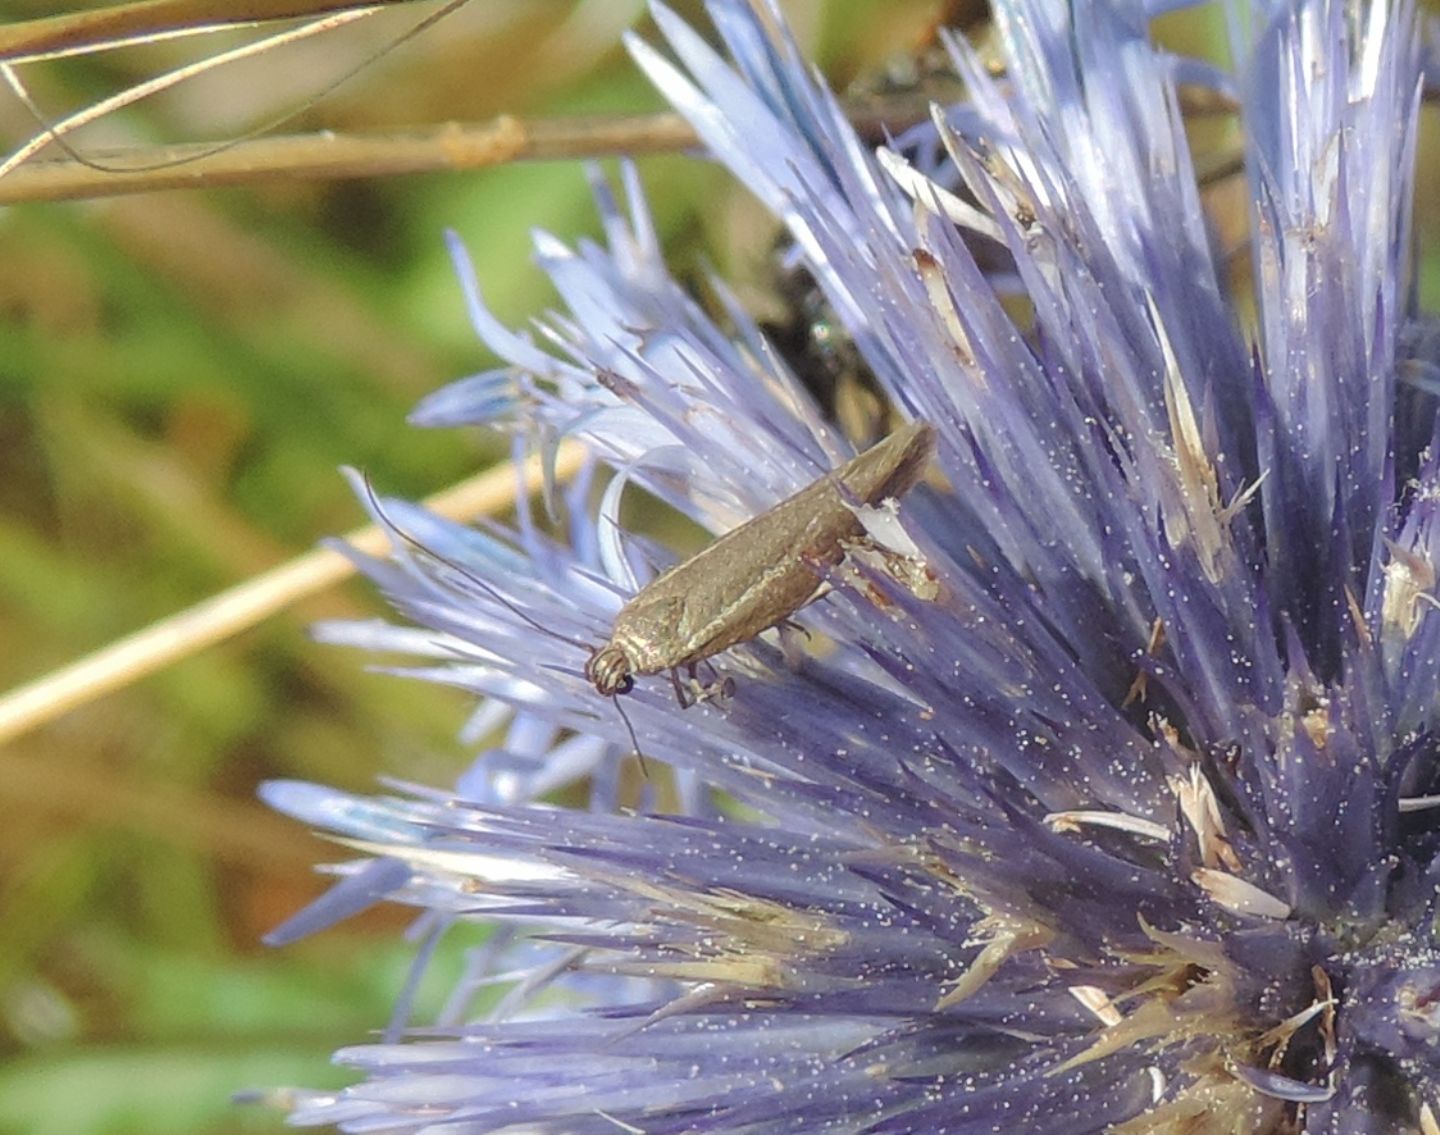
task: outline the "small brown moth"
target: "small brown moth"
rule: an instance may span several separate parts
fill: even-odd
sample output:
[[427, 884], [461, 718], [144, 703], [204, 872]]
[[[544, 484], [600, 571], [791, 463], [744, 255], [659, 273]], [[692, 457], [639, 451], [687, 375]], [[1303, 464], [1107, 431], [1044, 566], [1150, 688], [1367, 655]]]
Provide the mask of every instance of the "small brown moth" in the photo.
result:
[[609, 640], [594, 650], [584, 673], [599, 693], [609, 696], [630, 692], [634, 677], [691, 667], [788, 619], [818, 595], [822, 568], [842, 561], [846, 542], [862, 536], [864, 528], [847, 502], [871, 505], [904, 494], [919, 480], [934, 450], [935, 430], [927, 423], [916, 420], [767, 511], [722, 536], [694, 556], [669, 569], [637, 593], [616, 615]]

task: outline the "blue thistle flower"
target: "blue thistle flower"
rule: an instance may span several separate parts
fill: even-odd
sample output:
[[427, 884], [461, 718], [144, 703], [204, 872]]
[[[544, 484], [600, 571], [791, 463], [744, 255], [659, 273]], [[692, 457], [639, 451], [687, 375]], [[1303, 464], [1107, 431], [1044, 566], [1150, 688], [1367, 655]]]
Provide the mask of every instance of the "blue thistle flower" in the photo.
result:
[[[1007, 0], [996, 8], [1007, 68], [998, 78], [961, 42], [951, 46], [971, 101], [939, 112], [915, 148], [873, 154], [860, 144], [768, 6], [713, 0], [727, 61], [662, 6], [654, 16], [678, 63], [635, 41], [634, 58], [726, 164], [784, 221], [807, 268], [895, 407], [936, 427], [942, 477], [870, 523], [904, 551], [835, 571], [831, 595], [796, 616], [833, 646], [788, 655], [763, 637], [715, 660], [734, 696], [680, 709], [663, 678], [640, 680], [626, 706], [641, 751], [675, 769], [675, 795], [641, 816], [616, 811], [626, 726], [585, 681], [585, 654], [664, 550], [623, 536], [614, 519], [620, 491], [633, 481], [718, 533], [770, 507], [851, 455], [793, 373], [718, 281], [723, 330], [666, 273], [634, 174], [624, 170], [625, 206], [595, 181], [607, 245], [535, 242], [566, 307], [521, 334], [497, 323], [464, 273], [476, 329], [507, 365], [441, 391], [416, 411], [422, 425], [502, 420], [534, 443], [575, 435], [618, 470], [593, 521], [574, 492], [570, 540], [458, 528], [392, 501], [379, 512], [398, 531], [394, 560], [364, 562], [413, 627], [330, 627], [331, 638], [426, 658], [412, 672], [483, 694], [486, 726], [511, 713], [507, 744], [455, 794], [413, 788], [371, 800], [295, 783], [268, 787], [271, 802], [376, 854], [280, 934], [298, 934], [381, 897], [412, 903], [441, 924], [477, 917], [538, 931], [502, 952], [516, 988], [499, 1009], [340, 1053], [365, 1078], [344, 1093], [305, 1097], [294, 1120], [398, 1132], [1437, 1132], [1440, 958], [1435, 941], [1440, 789], [1437, 410], [1427, 336], [1413, 309], [1410, 216], [1421, 62], [1409, 3], [1262, 2], [1234, 18], [1234, 79], [1156, 50], [1138, 4]], [[1237, 99], [1246, 135], [1254, 308], [1231, 296], [1197, 188], [1176, 93], [1180, 81], [1206, 83]], [[584, 778], [596, 795], [585, 812], [536, 802], [566, 778]]]

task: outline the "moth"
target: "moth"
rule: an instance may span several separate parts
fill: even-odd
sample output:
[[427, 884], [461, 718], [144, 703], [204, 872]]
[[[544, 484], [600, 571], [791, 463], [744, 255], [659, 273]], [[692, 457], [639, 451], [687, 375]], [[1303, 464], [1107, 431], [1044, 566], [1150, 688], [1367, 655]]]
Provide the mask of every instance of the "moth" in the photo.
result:
[[920, 478], [934, 451], [935, 431], [930, 424], [916, 420], [778, 504], [715, 540], [694, 556], [674, 566], [643, 588], [617, 612], [609, 639], [593, 650], [584, 674], [598, 692], [609, 697], [631, 691], [635, 677], [694, 666], [785, 621], [817, 596], [824, 569], [843, 560], [846, 545], [865, 531], [850, 504], [874, 505], [905, 494]]

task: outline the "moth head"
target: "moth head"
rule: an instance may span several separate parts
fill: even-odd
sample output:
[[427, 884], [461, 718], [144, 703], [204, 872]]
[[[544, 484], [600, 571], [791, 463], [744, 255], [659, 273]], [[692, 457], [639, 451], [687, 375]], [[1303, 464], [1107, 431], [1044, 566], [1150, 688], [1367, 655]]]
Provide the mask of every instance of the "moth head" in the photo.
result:
[[585, 675], [599, 693], [608, 696], [630, 693], [634, 684], [630, 660], [622, 648], [611, 643], [606, 643], [593, 652], [585, 667]]

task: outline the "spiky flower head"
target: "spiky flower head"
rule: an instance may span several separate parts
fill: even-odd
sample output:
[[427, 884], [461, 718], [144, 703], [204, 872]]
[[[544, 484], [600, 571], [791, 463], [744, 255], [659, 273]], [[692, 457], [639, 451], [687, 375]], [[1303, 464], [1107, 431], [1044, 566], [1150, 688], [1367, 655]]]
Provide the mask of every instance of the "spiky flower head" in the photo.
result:
[[[896, 505], [858, 511], [871, 535], [829, 576], [831, 594], [793, 615], [815, 639], [784, 650], [766, 634], [711, 661], [727, 692], [682, 709], [664, 677], [641, 678], [624, 702], [637, 742], [667, 793], [643, 815], [616, 811], [618, 769], [633, 745], [611, 703], [586, 682], [586, 652], [665, 553], [622, 535], [612, 518], [623, 485], [637, 483], [718, 533], [772, 507], [853, 454], [797, 376], [717, 281], [723, 327], [666, 274], [633, 173], [624, 171], [624, 207], [596, 180], [607, 245], [535, 243], [566, 308], [520, 333], [497, 323], [466, 276], [475, 327], [507, 365], [445, 389], [416, 412], [426, 425], [500, 420], [541, 445], [570, 434], [619, 471], [592, 522], [583, 485], [571, 493], [572, 538], [461, 530], [392, 501], [396, 556], [364, 565], [418, 628], [332, 627], [332, 638], [422, 656], [419, 674], [484, 694], [487, 727], [511, 715], [507, 742], [457, 790], [363, 799], [294, 783], [269, 787], [272, 802], [375, 853], [287, 935], [384, 896], [452, 921], [493, 919], [531, 935], [505, 952], [514, 988], [499, 1009], [342, 1052], [363, 1082], [302, 1103], [295, 1120], [398, 1132], [1436, 1132], [1440, 959], [1435, 940], [1440, 793], [1437, 408], [1429, 337], [1413, 311], [1410, 215], [1421, 72], [1415, 15], [1407, 3], [1265, 0], [1231, 16], [1236, 73], [1225, 77], [1152, 46], [1140, 3], [1007, 0], [996, 5], [1004, 72], [951, 44], [969, 99], [878, 156], [858, 141], [768, 5], [716, 0], [708, 6], [728, 60], [662, 7], [653, 13], [671, 51], [631, 42], [634, 57], [722, 160], [786, 223], [796, 251], [899, 417], [931, 422], [939, 438], [932, 476]], [[1241, 302], [1203, 210], [1177, 92], [1184, 81], [1235, 99], [1245, 140], [1251, 286]], [[582, 778], [593, 792], [587, 811], [537, 803], [547, 789]]]

